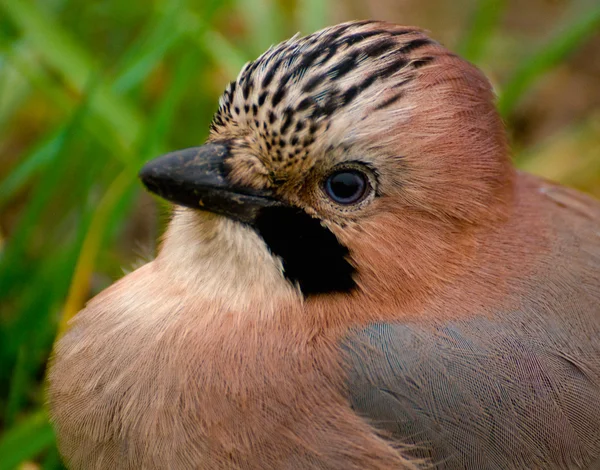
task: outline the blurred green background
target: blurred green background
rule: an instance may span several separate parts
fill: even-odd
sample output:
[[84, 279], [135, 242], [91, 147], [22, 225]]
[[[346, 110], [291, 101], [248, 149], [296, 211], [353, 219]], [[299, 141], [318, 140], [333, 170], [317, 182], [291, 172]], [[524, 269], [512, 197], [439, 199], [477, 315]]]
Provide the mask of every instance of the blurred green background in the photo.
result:
[[0, 0], [0, 469], [62, 469], [44, 408], [44, 369], [57, 331], [87, 300], [128, 271], [152, 257], [169, 209], [146, 195], [135, 176], [143, 162], [166, 151], [197, 145], [204, 141], [219, 94], [246, 61], [298, 31], [308, 33], [327, 25], [350, 19], [371, 18], [426, 27], [436, 39], [480, 66], [491, 79], [499, 96], [498, 103], [512, 137], [515, 158], [520, 167], [600, 196], [600, 5], [597, 0], [452, 0], [356, 0], [352, 1], [288, 0], [158, 0], [150, 1]]

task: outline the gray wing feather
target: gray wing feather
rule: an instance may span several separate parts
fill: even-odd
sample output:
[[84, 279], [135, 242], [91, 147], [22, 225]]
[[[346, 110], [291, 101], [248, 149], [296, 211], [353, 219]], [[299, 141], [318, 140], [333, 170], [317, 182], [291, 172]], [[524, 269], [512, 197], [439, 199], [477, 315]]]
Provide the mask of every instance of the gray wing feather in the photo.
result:
[[[532, 321], [520, 312], [501, 316], [502, 322], [481, 318], [429, 327], [405, 324], [375, 324], [350, 336], [344, 345], [348, 360], [348, 387], [353, 408], [396, 441], [413, 445], [411, 452], [416, 456], [428, 458], [439, 469], [521, 469], [588, 468], [600, 455], [600, 351], [594, 348], [598, 341], [581, 342], [581, 332], [570, 331], [584, 325], [553, 324], [551, 319]], [[588, 331], [589, 335], [598, 334], [597, 322]]]

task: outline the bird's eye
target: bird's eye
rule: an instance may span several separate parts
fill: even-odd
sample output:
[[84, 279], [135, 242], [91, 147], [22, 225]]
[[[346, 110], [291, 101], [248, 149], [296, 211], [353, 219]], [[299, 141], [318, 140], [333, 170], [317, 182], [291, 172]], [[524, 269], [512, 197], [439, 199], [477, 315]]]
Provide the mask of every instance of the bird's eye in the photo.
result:
[[369, 188], [369, 181], [367, 176], [363, 173], [354, 169], [344, 169], [333, 173], [326, 179], [324, 188], [327, 195], [338, 204], [347, 205], [356, 203], [363, 199]]

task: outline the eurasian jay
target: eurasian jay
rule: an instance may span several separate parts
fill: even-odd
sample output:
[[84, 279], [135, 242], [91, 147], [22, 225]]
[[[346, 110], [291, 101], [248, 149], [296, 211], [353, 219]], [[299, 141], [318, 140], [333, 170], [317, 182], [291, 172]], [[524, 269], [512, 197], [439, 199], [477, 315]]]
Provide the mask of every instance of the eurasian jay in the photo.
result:
[[61, 452], [69, 469], [330, 469], [591, 469], [600, 467], [600, 203], [582, 194], [513, 169], [504, 126], [495, 108], [491, 86], [480, 71], [416, 29], [374, 21], [348, 22], [278, 44], [247, 65], [222, 94], [206, 145], [174, 152], [147, 163], [139, 175], [149, 190], [177, 205], [156, 259], [124, 277], [89, 302], [57, 344], [49, 376], [49, 402]]

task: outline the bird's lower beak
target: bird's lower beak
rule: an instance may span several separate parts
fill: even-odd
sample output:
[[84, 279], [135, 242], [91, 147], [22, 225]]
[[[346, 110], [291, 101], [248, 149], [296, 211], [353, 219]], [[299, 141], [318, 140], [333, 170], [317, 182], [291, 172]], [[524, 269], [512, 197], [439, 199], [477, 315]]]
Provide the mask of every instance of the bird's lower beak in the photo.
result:
[[229, 154], [228, 146], [217, 142], [197, 147], [176, 151], [150, 161], [141, 169], [139, 176], [148, 190], [176, 204], [219, 214], [252, 225], [263, 208], [283, 205], [270, 192], [235, 186], [229, 181], [225, 161]]

